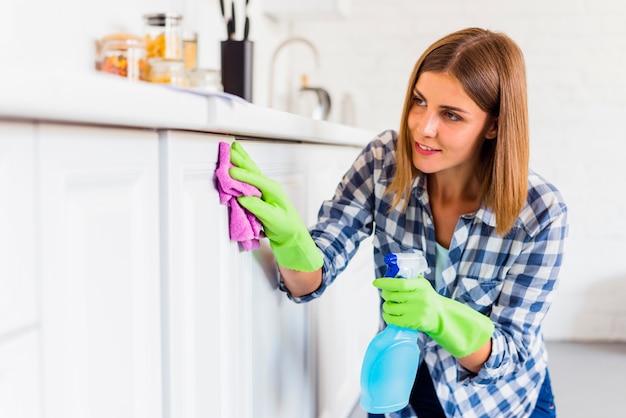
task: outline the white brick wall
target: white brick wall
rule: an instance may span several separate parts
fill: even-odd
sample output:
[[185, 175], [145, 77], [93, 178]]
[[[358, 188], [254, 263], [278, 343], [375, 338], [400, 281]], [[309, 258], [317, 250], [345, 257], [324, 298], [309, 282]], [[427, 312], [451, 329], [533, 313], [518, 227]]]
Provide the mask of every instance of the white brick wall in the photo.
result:
[[[316, 73], [317, 83], [327, 88], [337, 102], [346, 93], [352, 94], [356, 103], [356, 125], [376, 131], [397, 127], [403, 97], [411, 68], [425, 47], [447, 33], [468, 26], [478, 26], [505, 32], [518, 42], [525, 54], [528, 74], [532, 147], [532, 167], [556, 184], [564, 195], [570, 210], [570, 234], [557, 297], [545, 323], [545, 334], [552, 339], [579, 339], [626, 340], [626, 160], [626, 3], [618, 0], [530, 0], [522, 2], [495, 0], [428, 2], [409, 0], [353, 0], [349, 20], [337, 22], [298, 22], [293, 24], [292, 33], [312, 40], [321, 52], [322, 68]], [[336, 107], [331, 118], [341, 120]]]

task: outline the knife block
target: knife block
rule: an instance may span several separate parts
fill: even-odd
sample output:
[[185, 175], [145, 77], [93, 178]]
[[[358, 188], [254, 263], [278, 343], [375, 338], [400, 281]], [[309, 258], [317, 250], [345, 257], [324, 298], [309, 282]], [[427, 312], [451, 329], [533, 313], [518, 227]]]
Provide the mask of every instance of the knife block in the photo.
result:
[[248, 40], [226, 40], [221, 42], [221, 72], [223, 88], [224, 92], [238, 96], [252, 103], [252, 87], [253, 65], [253, 42]]

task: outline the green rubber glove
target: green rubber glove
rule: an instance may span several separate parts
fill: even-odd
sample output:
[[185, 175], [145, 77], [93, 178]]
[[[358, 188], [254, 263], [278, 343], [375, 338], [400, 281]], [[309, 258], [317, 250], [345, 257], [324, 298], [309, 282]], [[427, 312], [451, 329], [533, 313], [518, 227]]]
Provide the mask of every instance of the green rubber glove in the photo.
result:
[[299, 271], [308, 272], [315, 271], [323, 266], [323, 258], [321, 252], [315, 244], [302, 220], [279, 183], [264, 175], [239, 143], [235, 142], [231, 145], [230, 157], [233, 165], [229, 172], [232, 178], [254, 186], [260, 190], [262, 197], [246, 196], [238, 196], [238, 203], [256, 216], [262, 224], [265, 236], [269, 239], [271, 247], [277, 262], [280, 266]]
[[383, 306], [383, 319], [389, 324], [421, 331], [425, 333], [456, 358], [461, 358], [473, 353], [485, 344], [492, 336], [494, 329], [493, 321], [486, 316], [459, 302], [440, 295], [436, 292], [428, 281], [422, 277], [415, 279], [382, 278], [374, 280], [373, 285], [382, 290]]

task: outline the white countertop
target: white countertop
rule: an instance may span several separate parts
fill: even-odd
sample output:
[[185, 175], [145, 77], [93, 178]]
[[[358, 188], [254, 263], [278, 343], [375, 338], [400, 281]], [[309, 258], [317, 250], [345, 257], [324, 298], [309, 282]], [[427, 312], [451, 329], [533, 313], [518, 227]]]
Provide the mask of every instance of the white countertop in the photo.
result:
[[0, 69], [0, 119], [21, 119], [160, 129], [174, 129], [221, 133], [262, 138], [363, 146], [376, 135], [364, 130], [253, 105], [238, 98], [229, 98], [225, 95], [213, 95], [207, 96], [160, 85], [143, 82], [132, 82], [120, 77], [94, 71], [69, 75], [56, 75], [44, 72], [9, 72]]

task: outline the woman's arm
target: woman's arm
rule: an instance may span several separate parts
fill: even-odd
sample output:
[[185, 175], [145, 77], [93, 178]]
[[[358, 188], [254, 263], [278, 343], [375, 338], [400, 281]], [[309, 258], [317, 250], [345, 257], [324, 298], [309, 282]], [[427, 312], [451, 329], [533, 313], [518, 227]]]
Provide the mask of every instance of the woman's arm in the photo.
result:
[[[550, 202], [542, 211], [535, 208], [534, 212], [543, 215], [537, 218], [536, 226], [531, 235], [523, 244], [520, 253], [509, 270], [496, 302], [492, 307], [489, 315], [496, 326], [491, 341], [491, 354], [480, 371], [479, 379], [483, 384], [514, 372], [519, 368], [523, 368], [535, 349], [536, 342], [540, 337], [541, 324], [553, 300], [562, 259], [564, 243], [568, 228], [566, 208], [560, 199], [549, 200], [549, 196], [543, 196], [541, 201]], [[466, 365], [462, 363], [465, 368], [471, 369], [472, 363]]]
[[459, 363], [466, 369], [476, 374], [477, 374], [487, 360], [491, 356], [492, 343], [492, 339], [489, 339], [483, 346], [473, 353], [464, 357], [458, 359]]
[[323, 202], [319, 211], [317, 223], [309, 229], [310, 233], [325, 261], [322, 268], [308, 273], [287, 268], [279, 264], [278, 268], [281, 274], [281, 289], [287, 291], [290, 298], [298, 303], [308, 301], [321, 295], [327, 286], [343, 271], [358, 249], [361, 242], [373, 233], [373, 221], [378, 198], [375, 194], [375, 186], [386, 158], [391, 159], [395, 146], [393, 132], [385, 132], [368, 144], [356, 158], [339, 183], [332, 198]]
[[301, 297], [312, 293], [320, 287], [322, 283], [322, 268], [312, 272], [304, 272], [293, 270], [279, 266], [278, 267], [283, 280], [284, 284], [292, 296], [297, 297]]

